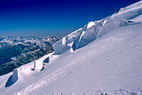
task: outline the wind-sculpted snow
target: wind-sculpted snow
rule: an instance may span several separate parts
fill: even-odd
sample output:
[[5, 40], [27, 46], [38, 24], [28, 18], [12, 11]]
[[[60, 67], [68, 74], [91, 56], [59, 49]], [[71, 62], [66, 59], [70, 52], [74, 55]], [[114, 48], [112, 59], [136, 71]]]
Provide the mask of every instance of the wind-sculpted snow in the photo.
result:
[[33, 61], [49, 53], [53, 52], [53, 49], [51, 44], [52, 44], [59, 39], [56, 37], [0, 37], [0, 76], [6, 74], [23, 65]]
[[34, 61], [34, 69], [32, 70], [36, 71], [40, 71], [44, 68], [44, 64], [43, 63], [45, 59], [48, 59], [48, 63], [51, 57], [52, 54], [53, 56], [54, 52], [47, 54], [46, 55], [42, 57], [37, 60]]
[[[141, 13], [142, 1], [137, 3], [121, 9], [117, 11], [113, 15], [101, 20], [97, 21], [90, 22], [83, 27], [79, 29], [64, 37], [60, 40], [54, 44], [53, 43], [54, 52], [44, 56], [35, 61], [32, 62], [26, 65], [21, 66], [22, 69], [18, 68], [12, 73], [0, 77], [0, 95], [142, 95], [142, 50], [142, 20], [141, 22], [142, 17]], [[47, 64], [43, 62], [49, 63]]]
[[18, 81], [22, 80], [27, 76], [31, 74], [33, 72], [29, 69], [31, 68], [27, 68], [23, 66], [22, 66], [19, 68], [14, 69], [12, 74], [8, 79], [5, 85], [5, 87], [7, 87], [11, 86]]
[[122, 8], [116, 13], [111, 16], [112, 19], [116, 19], [121, 20], [119, 19], [124, 20], [131, 20], [142, 14], [142, 1], [139, 2], [133, 5], [129, 6], [125, 8]]
[[18, 79], [19, 77], [19, 73], [17, 69], [16, 68], [13, 72], [13, 75], [10, 76], [5, 85], [5, 87], [8, 87], [15, 83]]
[[[116, 29], [120, 27], [131, 25], [138, 24], [138, 22], [131, 21], [127, 20], [118, 20], [106, 19], [108, 20], [103, 20], [94, 22], [95, 24], [89, 28], [87, 28], [88, 26], [86, 25], [82, 28], [76, 32], [75, 30], [75, 33], [73, 35], [71, 34], [62, 38], [62, 39], [53, 45], [54, 51], [55, 49], [55, 54], [61, 54], [67, 51], [71, 48], [74, 50], [78, 49], [85, 46], [86, 45], [95, 40], [98, 38], [99, 38], [111, 31]], [[73, 43], [72, 45], [71, 47], [71, 43]]]
[[99, 38], [108, 33], [109, 33], [109, 32], [121, 27], [132, 25], [138, 24], [138, 22], [131, 21], [123, 20], [107, 20], [109, 21], [104, 21], [104, 23], [101, 29], [98, 33], [97, 39], [98, 38]]
[[[129, 25], [137, 24], [139, 21], [136, 22], [132, 21], [130, 21], [138, 17], [142, 14], [142, 1], [139, 2], [133, 5], [129, 6], [125, 8], [121, 8], [117, 11], [111, 16], [105, 19], [97, 21], [92, 21], [90, 22], [82, 28], [64, 37], [59, 41], [55, 44], [54, 43], [53, 47], [55, 51], [55, 54], [61, 54], [67, 51], [71, 48], [74, 50], [78, 49], [85, 46], [86, 45], [95, 40], [97, 39], [95, 38], [101, 37], [105, 34], [117, 28]], [[73, 43], [72, 46], [69, 46], [67, 45], [71, 43]], [[140, 19], [139, 17], [138, 19]]]
[[92, 21], [93, 22], [89, 22], [87, 26], [87, 29], [95, 25], [96, 24]]
[[[101, 27], [102, 25], [102, 23], [97, 21], [98, 22], [93, 22], [96, 24], [92, 26], [88, 28], [87, 29], [88, 25], [86, 25], [82, 28], [81, 28], [78, 30], [64, 37], [60, 40], [54, 44], [53, 45], [54, 51], [55, 49], [55, 54], [61, 54], [65, 52], [71, 48], [74, 50], [78, 49], [79, 48], [84, 46], [95, 39], [96, 39], [97, 33]], [[70, 44], [72, 43], [73, 43], [71, 47]]]

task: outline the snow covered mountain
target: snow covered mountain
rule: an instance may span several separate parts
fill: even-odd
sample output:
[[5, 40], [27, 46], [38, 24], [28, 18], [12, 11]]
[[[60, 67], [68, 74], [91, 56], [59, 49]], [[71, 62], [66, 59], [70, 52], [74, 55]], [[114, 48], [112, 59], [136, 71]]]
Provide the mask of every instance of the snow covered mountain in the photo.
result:
[[33, 61], [49, 53], [53, 52], [52, 44], [56, 42], [56, 41], [60, 39], [56, 37], [14, 37], [10, 36], [12, 37], [0, 37], [0, 76], [6, 74], [23, 65]]
[[[102, 20], [89, 22], [88, 24], [81, 28], [64, 37], [60, 40], [54, 44], [53, 43], [54, 52], [44, 56], [37, 60], [28, 64], [22, 66], [16, 69], [12, 72], [6, 75], [0, 76], [0, 95], [142, 95], [142, 50], [142, 1], [138, 2], [125, 8], [121, 8], [112, 15]], [[43, 65], [44, 60], [48, 60], [48, 64], [44, 63]]]

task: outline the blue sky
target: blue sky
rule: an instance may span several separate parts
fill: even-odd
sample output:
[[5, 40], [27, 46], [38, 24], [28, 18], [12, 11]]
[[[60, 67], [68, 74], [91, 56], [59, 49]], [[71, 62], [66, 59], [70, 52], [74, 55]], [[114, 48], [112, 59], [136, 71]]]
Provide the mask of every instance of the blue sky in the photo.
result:
[[0, 0], [0, 36], [6, 35], [11, 36], [40, 36], [44, 35], [45, 36], [63, 36], [83, 26], [90, 21], [94, 20], [92, 21], [98, 20], [110, 15], [120, 8], [129, 5], [138, 1], [140, 0]]

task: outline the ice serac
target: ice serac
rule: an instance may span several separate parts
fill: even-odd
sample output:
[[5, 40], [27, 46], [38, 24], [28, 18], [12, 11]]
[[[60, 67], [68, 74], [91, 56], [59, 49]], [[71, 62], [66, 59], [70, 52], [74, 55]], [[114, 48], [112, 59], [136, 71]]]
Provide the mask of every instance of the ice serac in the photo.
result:
[[8, 87], [12, 85], [18, 81], [23, 80], [23, 79], [27, 73], [26, 70], [23, 69], [26, 69], [21, 67], [19, 68], [14, 69], [12, 74], [7, 81], [5, 85], [5, 87]]
[[43, 62], [38, 60], [35, 60], [34, 65], [34, 71], [38, 71], [42, 70], [43, 66]]
[[[54, 51], [55, 49], [55, 54], [61, 54], [67, 51], [71, 48], [74, 50], [76, 50], [82, 47], [83, 47], [93, 41], [100, 37], [104, 36], [103, 35], [108, 33], [117, 28], [129, 25], [139, 24], [137, 23], [141, 21], [142, 7], [142, 1], [138, 2], [137, 3], [124, 8], [121, 8], [113, 14], [113, 15], [106, 18], [102, 20], [96, 21], [92, 21], [87, 24], [83, 27], [68, 35], [64, 37], [59, 41], [53, 45]], [[71, 43], [73, 43], [72, 46], [69, 46], [67, 45]]]
[[17, 69], [16, 68], [13, 72], [13, 74], [11, 80], [12, 83], [16, 82], [18, 79], [19, 78], [20, 78], [21, 73], [20, 75], [21, 72]]
[[[37, 60], [37, 64], [35, 64], [35, 70], [42, 72], [31, 71], [31, 67], [33, 70], [34, 62], [30, 63], [21, 67], [25, 68], [21, 70], [19, 68], [13, 72], [12, 76], [9, 78], [10, 74], [0, 77], [0, 89], [1, 95], [142, 95], [142, 63], [142, 13], [141, 15], [142, 7], [142, 1], [139, 2], [117, 11], [113, 16], [110, 16], [104, 19], [98, 21], [94, 21], [85, 25], [81, 28], [75, 31], [64, 37], [53, 45], [55, 52], [45, 56]], [[41, 71], [45, 58], [50, 63], [45, 65], [45, 70]], [[26, 80], [20, 82], [20, 81], [24, 75], [28, 75]], [[11, 82], [7, 81], [7, 85], [3, 84], [8, 77]], [[10, 83], [16, 84], [9, 87]], [[33, 73], [30, 76], [29, 73]]]
[[88, 23], [87, 28], [88, 29], [96, 24], [92, 21]]
[[52, 53], [50, 53], [42, 57], [37, 60], [34, 61], [34, 69], [32, 70], [37, 71], [41, 71], [44, 67], [44, 63], [43, 65], [44, 60], [48, 60], [46, 61], [49, 62], [51, 57], [54, 53], [53, 51]]
[[[67, 51], [71, 48], [73, 48], [73, 50], [79, 49], [80, 48], [86, 45], [92, 41], [96, 39], [97, 35], [97, 33], [102, 26], [102, 22], [101, 21], [97, 21], [95, 22], [91, 22], [86, 25], [78, 30], [77, 30], [70, 34], [64, 37], [60, 40], [58, 41], [54, 44], [53, 45], [54, 51], [55, 49], [55, 54], [61, 54]], [[69, 44], [73, 43], [72, 46]]]
[[[75, 31], [75, 32], [68, 35], [64, 37], [56, 43], [53, 45], [54, 51], [55, 49], [55, 54], [61, 54], [67, 51], [71, 48], [74, 50], [76, 50], [83, 47], [93, 41], [100, 37], [101, 37], [106, 34], [117, 28], [130, 25], [138, 24], [138, 22], [133, 21], [129, 20], [117, 19], [111, 19], [111, 17], [103, 20], [102, 20], [94, 22], [92, 22], [96, 24], [91, 24], [92, 26], [88, 28], [88, 24], [84, 26], [84, 27], [79, 30]], [[73, 43], [72, 46], [69, 44]]]

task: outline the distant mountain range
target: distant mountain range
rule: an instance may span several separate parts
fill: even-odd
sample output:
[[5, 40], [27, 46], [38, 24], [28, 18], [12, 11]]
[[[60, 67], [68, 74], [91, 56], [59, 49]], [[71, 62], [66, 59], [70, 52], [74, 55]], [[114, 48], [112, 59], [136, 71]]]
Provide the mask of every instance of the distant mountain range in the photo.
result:
[[26, 64], [35, 60], [49, 53], [53, 52], [52, 44], [58, 40], [60, 39], [56, 37], [1, 37], [0, 40], [0, 75], [6, 74], [7, 73], [13, 70], [13, 69], [18, 67], [24, 64]]

